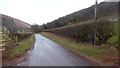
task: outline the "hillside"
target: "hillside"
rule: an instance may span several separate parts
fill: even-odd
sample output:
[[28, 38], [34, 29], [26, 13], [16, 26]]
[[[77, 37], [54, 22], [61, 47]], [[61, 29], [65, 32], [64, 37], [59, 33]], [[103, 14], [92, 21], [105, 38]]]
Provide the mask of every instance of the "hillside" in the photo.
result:
[[[77, 23], [89, 20], [94, 20], [94, 9], [95, 5], [92, 5], [91, 7], [78, 11], [71, 14], [67, 15], [63, 17], [60, 17], [60, 18], [48, 23], [41, 26], [42, 27], [44, 27], [44, 29], [48, 29], [60, 27], [72, 24], [77, 24]], [[98, 18], [110, 16], [119, 14], [118, 13], [118, 3], [116, 2], [100, 2], [102, 3], [98, 4]]]
[[30, 24], [27, 23], [12, 17], [5, 15], [0, 14], [2, 15], [2, 25], [8, 29], [11, 33], [14, 32], [21, 31], [21, 32], [25, 31], [29, 31], [30, 27]]

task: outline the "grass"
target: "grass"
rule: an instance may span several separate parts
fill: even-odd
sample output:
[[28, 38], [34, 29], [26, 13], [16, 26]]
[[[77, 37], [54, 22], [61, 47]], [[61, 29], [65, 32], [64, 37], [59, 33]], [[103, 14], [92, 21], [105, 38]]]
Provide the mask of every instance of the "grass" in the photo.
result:
[[[117, 19], [118, 18], [118, 14], [114, 14], [116, 15], [107, 16], [101, 17], [98, 18], [99, 21], [103, 20], [112, 19]], [[83, 22], [78, 22], [75, 24], [73, 25], [78, 25], [81, 24], [79, 25], [84, 24], [93, 23], [94, 21], [94, 19], [89, 19], [91, 20], [81, 21]]]
[[103, 61], [106, 60], [102, 57], [112, 55], [117, 55], [118, 52], [117, 49], [113, 48], [108, 48], [108, 47], [104, 45], [105, 46], [99, 46], [95, 47], [97, 46], [92, 46], [91, 44], [87, 43], [82, 43], [80, 42], [78, 43], [73, 40], [72, 39], [61, 36], [59, 36], [55, 34], [44, 32], [43, 32], [40, 34], [48, 38], [49, 39], [54, 41], [68, 48], [76, 51], [86, 55], [90, 57], [94, 58], [104, 63], [108, 63], [109, 65], [109, 61]]
[[114, 44], [115, 47], [118, 47], [118, 34], [119, 36], [118, 32], [119, 28], [118, 27], [118, 21], [114, 21], [116, 22], [113, 22], [113, 26], [114, 30], [113, 30], [116, 34], [109, 39], [108, 38], [108, 43]]
[[116, 33], [117, 35], [118, 33], [118, 29], [119, 31], [118, 25], [118, 21], [114, 21], [113, 25], [114, 29], [114, 30]]
[[[111, 19], [118, 19], [118, 14], [114, 14], [116, 15], [105, 16], [101, 17], [98, 18], [98, 21], [106, 20]], [[78, 22], [72, 25], [79, 25], [84, 24], [93, 23], [94, 21], [94, 19], [89, 19], [91, 20], [87, 20], [80, 22]], [[118, 24], [116, 20], [115, 23], [116, 22], [115, 26], [117, 27], [115, 28], [118, 28]], [[70, 23], [70, 25], [71, 25], [71, 24]]]
[[35, 38], [33, 34], [31, 37], [29, 37], [26, 39], [18, 43], [20, 44], [16, 46], [11, 47], [13, 48], [9, 47], [8, 50], [7, 48], [5, 52], [2, 53], [4, 53], [3, 56], [3, 61], [7, 61], [7, 59], [19, 56], [25, 53], [27, 53], [25, 52], [32, 48], [33, 45], [35, 41]]

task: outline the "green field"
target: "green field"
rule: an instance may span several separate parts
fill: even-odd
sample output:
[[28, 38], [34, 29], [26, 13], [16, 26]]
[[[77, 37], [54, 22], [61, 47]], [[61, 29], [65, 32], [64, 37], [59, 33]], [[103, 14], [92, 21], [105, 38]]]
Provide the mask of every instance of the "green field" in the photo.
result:
[[[99, 21], [111, 19], [117, 19], [118, 18], [118, 14], [114, 15], [102, 17], [99, 17], [98, 19]], [[94, 21], [94, 19], [89, 19], [91, 20], [88, 20], [80, 22], [75, 23], [74, 25], [82, 24], [93, 23]], [[71, 25], [70, 23], [69, 25]], [[73, 24], [72, 23], [72, 25], [73, 25]]]

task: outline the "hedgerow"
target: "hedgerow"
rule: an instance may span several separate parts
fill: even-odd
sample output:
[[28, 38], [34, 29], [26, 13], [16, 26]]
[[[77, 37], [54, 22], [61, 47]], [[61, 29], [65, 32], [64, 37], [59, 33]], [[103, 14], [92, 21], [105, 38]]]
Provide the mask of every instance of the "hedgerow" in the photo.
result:
[[[50, 29], [46, 30], [46, 32], [50, 32], [53, 33], [67, 37], [75, 39], [78, 41], [87, 42], [91, 42], [92, 44], [93, 40], [93, 23], [89, 23], [87, 24], [83, 24], [71, 26], [64, 27], [60, 28]], [[97, 22], [97, 36], [96, 34], [97, 38], [96, 37], [97, 41], [97, 44], [100, 44], [107, 43], [108, 39], [112, 37], [115, 33], [113, 30], [114, 30], [113, 27], [113, 23], [108, 21], [101, 21]]]

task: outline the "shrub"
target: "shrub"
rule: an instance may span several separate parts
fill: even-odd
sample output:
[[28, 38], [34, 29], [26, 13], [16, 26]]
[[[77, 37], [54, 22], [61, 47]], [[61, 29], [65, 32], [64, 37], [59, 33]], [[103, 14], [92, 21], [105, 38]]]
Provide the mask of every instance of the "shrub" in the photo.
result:
[[102, 43], [100, 44], [105, 43], [109, 40], [108, 39], [110, 38], [115, 34], [112, 22], [104, 21], [100, 22], [97, 24], [97, 35], [98, 41], [97, 39], [98, 43]]
[[16, 41], [15, 42], [16, 38], [18, 43], [19, 42], [27, 38], [28, 37], [29, 37], [33, 34], [31, 33], [11, 33], [10, 36], [11, 39], [15, 41], [12, 42], [15, 43]]
[[[69, 26], [60, 28], [50, 29], [45, 31], [50, 32], [51, 32], [56, 34], [68, 37], [75, 39], [78, 41], [87, 42], [93, 42], [93, 24], [91, 23], [87, 23], [89, 24], [83, 24], [79, 25]], [[112, 22], [106, 21], [101, 21], [97, 23], [97, 36], [96, 34], [97, 38], [97, 42], [98, 44], [107, 43], [107, 40], [113, 36], [114, 35], [113, 26]]]

